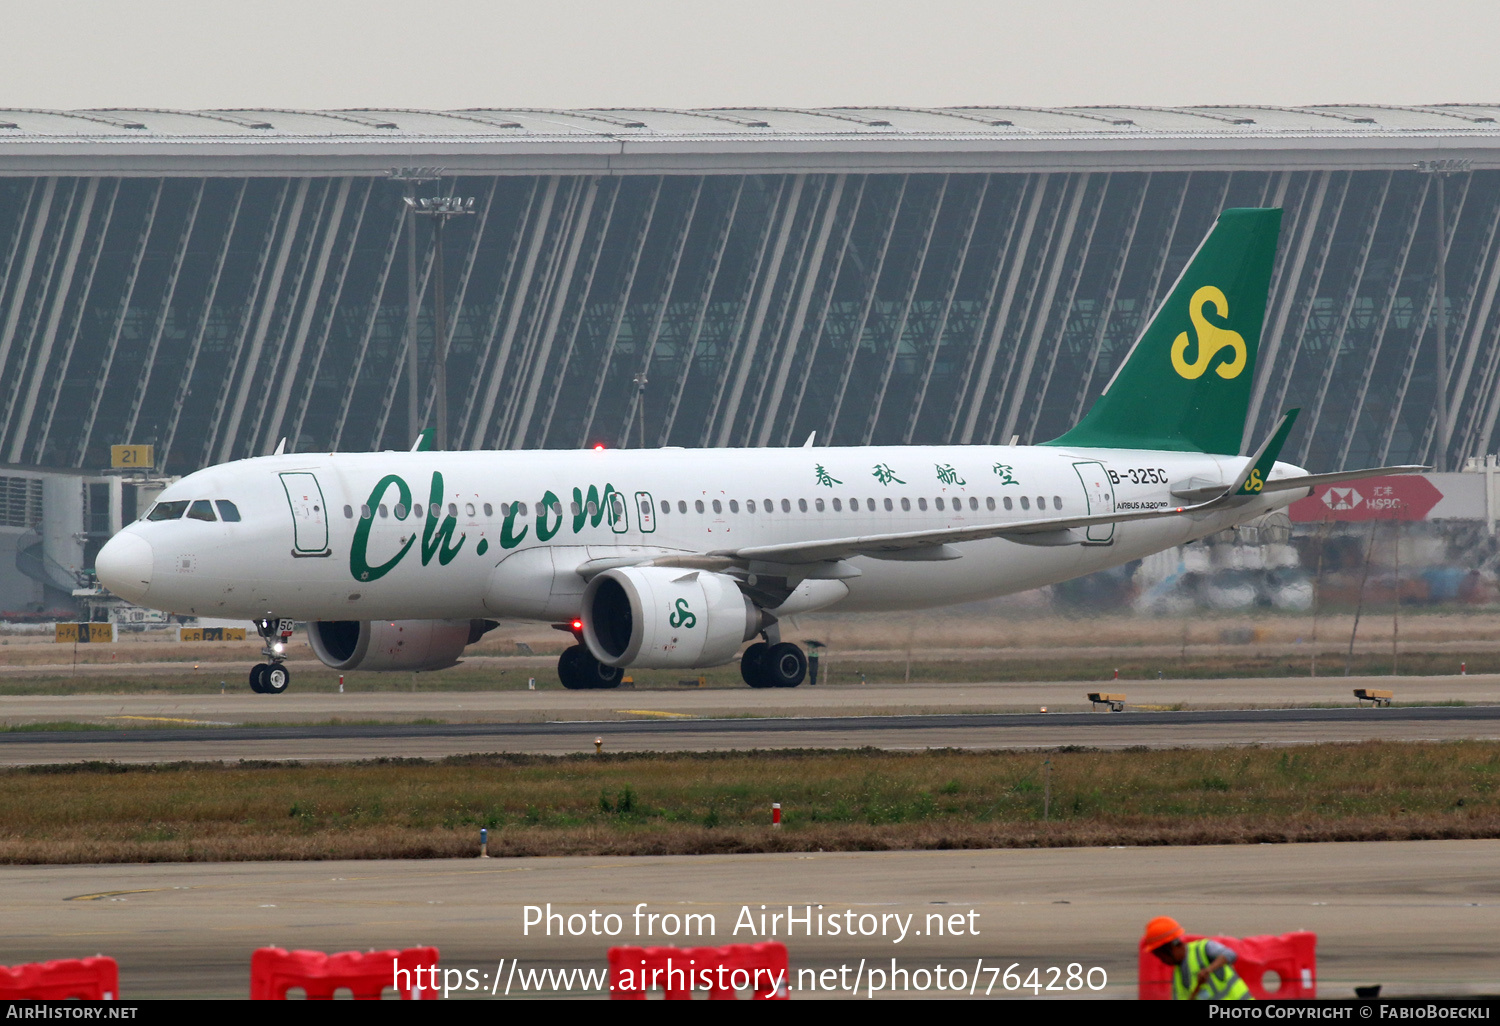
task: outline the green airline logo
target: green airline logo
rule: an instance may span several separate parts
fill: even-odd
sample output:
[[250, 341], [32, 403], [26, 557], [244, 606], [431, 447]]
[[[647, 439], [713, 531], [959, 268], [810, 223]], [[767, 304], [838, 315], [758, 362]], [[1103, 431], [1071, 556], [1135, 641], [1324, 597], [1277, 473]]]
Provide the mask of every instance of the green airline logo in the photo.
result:
[[686, 599], [680, 598], [675, 601], [676, 612], [669, 615], [669, 625], [674, 628], [690, 629], [696, 625], [696, 617], [690, 610]]

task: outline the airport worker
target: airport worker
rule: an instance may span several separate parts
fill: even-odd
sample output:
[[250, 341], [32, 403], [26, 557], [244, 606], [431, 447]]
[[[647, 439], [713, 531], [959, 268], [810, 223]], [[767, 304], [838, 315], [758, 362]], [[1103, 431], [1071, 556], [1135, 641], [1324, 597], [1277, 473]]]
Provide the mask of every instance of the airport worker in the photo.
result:
[[1173, 918], [1162, 916], [1152, 919], [1146, 927], [1142, 943], [1160, 960], [1175, 969], [1172, 979], [1173, 1000], [1253, 1000], [1249, 988], [1232, 967], [1238, 956], [1230, 947], [1209, 939], [1186, 942], [1184, 929]]

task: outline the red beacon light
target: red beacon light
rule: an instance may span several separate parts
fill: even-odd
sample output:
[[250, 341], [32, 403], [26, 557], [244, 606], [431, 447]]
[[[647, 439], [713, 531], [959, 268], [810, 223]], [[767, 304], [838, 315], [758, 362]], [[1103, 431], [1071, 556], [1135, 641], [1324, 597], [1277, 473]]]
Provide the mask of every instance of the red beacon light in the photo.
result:
[[593, 446], [594, 451], [602, 451], [606, 448], [604, 444], [598, 443]]
[[582, 619], [576, 619], [572, 621], [572, 627], [574, 631], [581, 631], [583, 627]]

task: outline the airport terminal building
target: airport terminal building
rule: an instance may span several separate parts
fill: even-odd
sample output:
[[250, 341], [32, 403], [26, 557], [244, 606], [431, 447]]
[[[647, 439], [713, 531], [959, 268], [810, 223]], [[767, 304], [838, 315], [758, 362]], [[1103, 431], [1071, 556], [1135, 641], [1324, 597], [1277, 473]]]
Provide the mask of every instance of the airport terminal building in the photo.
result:
[[[19, 481], [59, 469], [88, 477], [108, 466], [111, 444], [153, 444], [159, 469], [173, 475], [274, 448], [360, 450], [410, 447], [413, 423], [432, 424], [436, 299], [433, 219], [420, 217], [408, 251], [404, 194], [474, 197], [474, 214], [449, 219], [442, 234], [450, 437], [453, 447], [697, 446], [819, 444], [1033, 442], [1062, 433], [1089, 406], [1222, 207], [1276, 205], [1287, 211], [1254, 389], [1252, 434], [1263, 435], [1286, 406], [1304, 409], [1286, 455], [1315, 471], [1393, 462], [1459, 463], [1494, 450], [1500, 402], [1500, 105], [1352, 106], [1212, 107], [464, 110], [0, 110], [0, 460]], [[27, 529], [41, 507], [41, 485], [0, 486], [0, 530]], [[441, 183], [393, 182], [392, 168], [443, 168]], [[408, 311], [416, 294], [417, 391], [410, 390]], [[1443, 176], [1414, 166], [1435, 159], [1468, 160], [1467, 169]], [[117, 524], [123, 512], [83, 509], [88, 524]], [[1447, 250], [1445, 295], [1438, 297], [1439, 229]]]

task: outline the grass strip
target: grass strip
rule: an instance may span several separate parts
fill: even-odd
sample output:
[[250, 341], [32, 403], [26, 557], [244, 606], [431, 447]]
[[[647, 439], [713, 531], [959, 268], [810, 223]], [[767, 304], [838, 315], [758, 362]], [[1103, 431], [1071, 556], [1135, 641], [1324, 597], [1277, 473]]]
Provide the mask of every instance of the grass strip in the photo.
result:
[[[183, 763], [143, 766], [96, 763], [0, 770], [0, 862], [12, 864], [351, 858], [428, 858], [476, 855], [479, 827], [488, 827], [492, 855], [605, 855], [1228, 843], [1500, 837], [1500, 742], [1374, 742], [1249, 749], [1004, 752], [858, 750], [548, 756], [486, 755], [435, 760], [379, 760], [345, 764]], [[769, 828], [771, 802], [783, 804], [783, 828]]]

